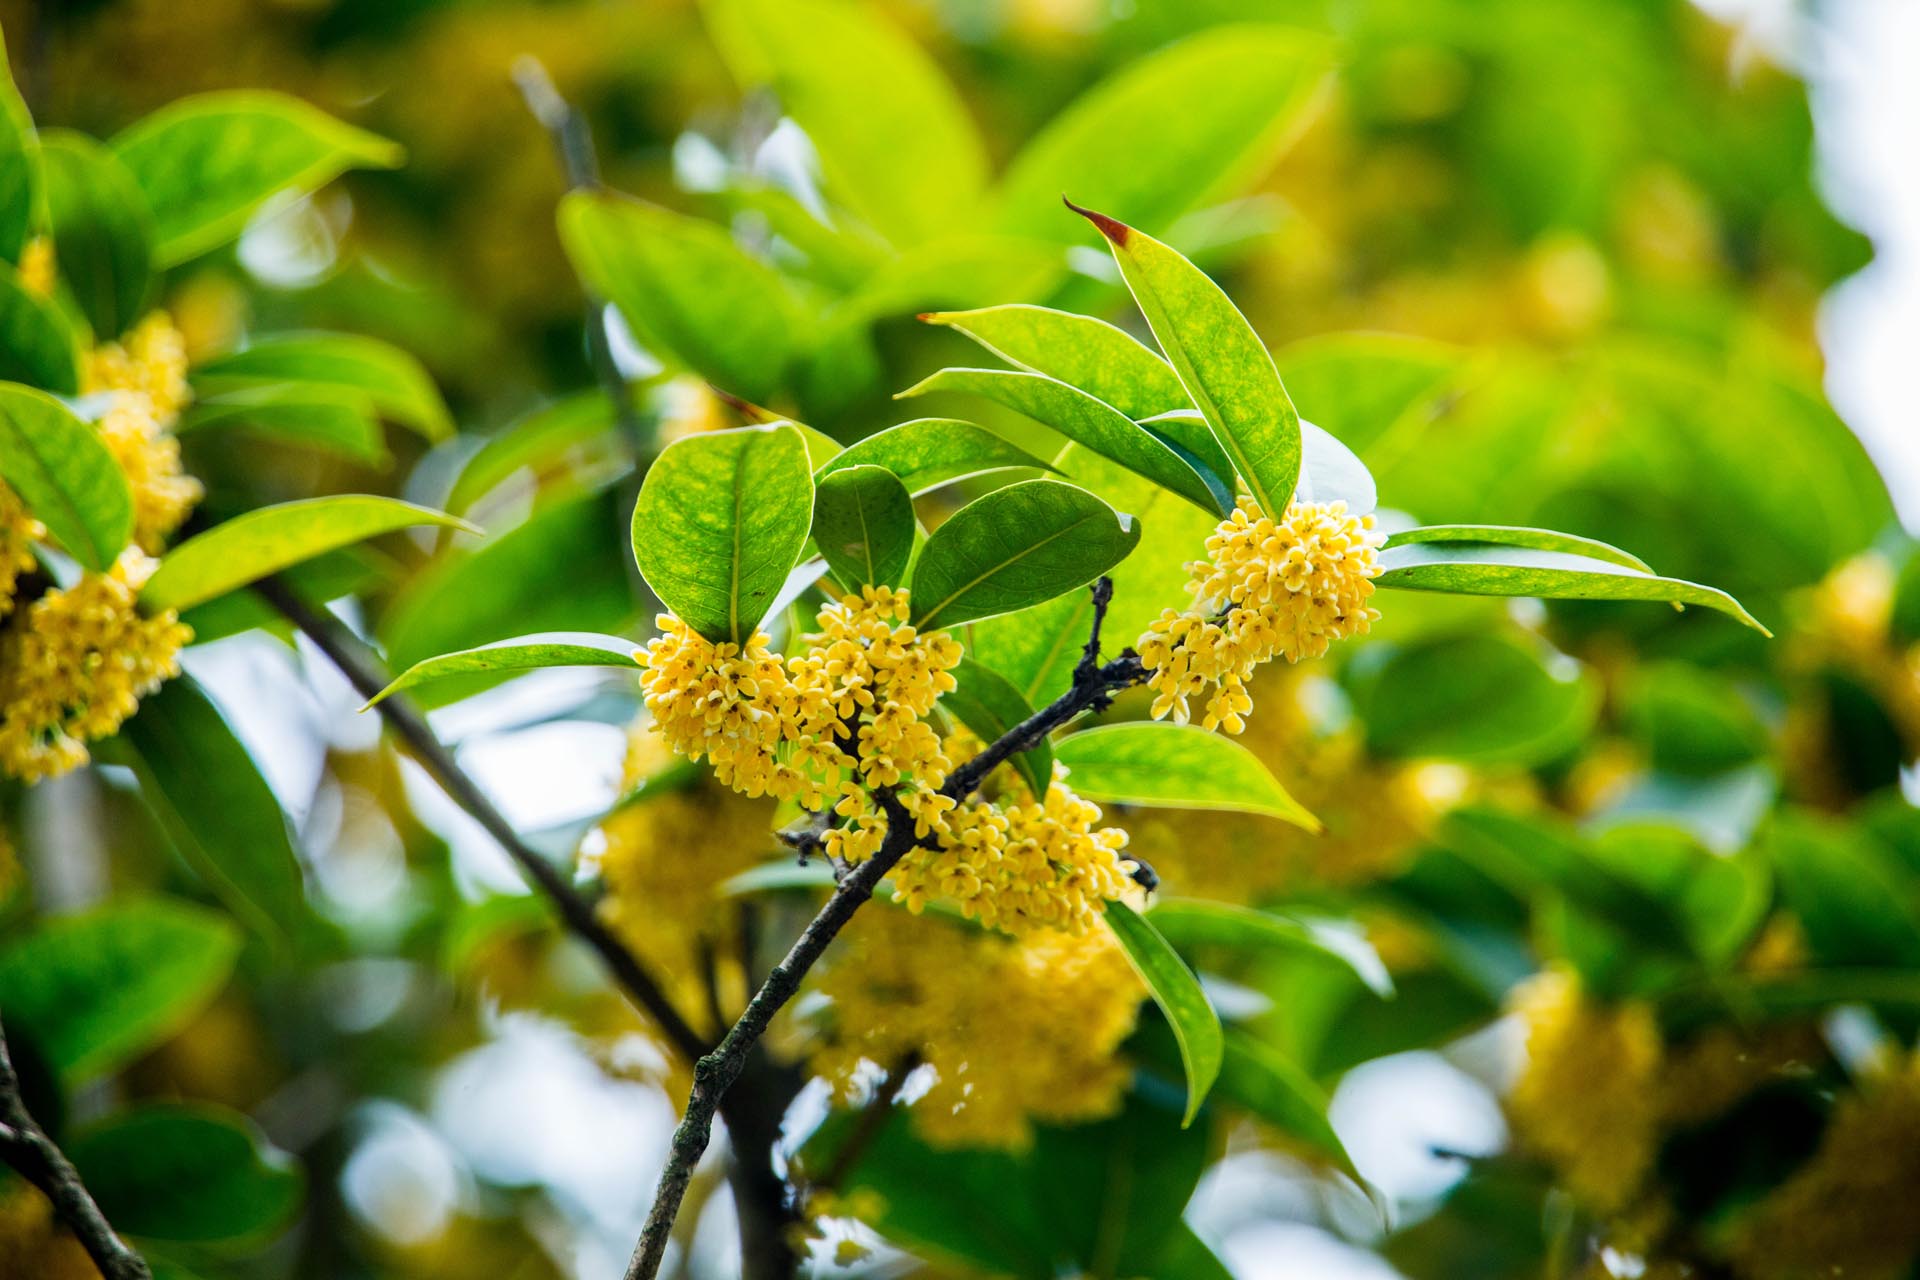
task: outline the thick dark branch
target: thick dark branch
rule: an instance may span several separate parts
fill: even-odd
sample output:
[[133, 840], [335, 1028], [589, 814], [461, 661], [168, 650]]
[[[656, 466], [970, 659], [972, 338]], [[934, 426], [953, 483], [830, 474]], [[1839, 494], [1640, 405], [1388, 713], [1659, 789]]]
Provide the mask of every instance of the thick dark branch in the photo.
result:
[[[748, 1062], [750, 1052], [780, 1008], [796, 994], [806, 974], [879, 883], [917, 844], [911, 817], [894, 794], [880, 790], [874, 797], [888, 815], [888, 835], [876, 856], [852, 868], [754, 996], [719, 1046], [696, 1064], [688, 1107], [674, 1135], [653, 1205], [626, 1273], [626, 1280], [656, 1280], [674, 1221], [693, 1171], [709, 1143], [713, 1120], [723, 1097]], [[941, 791], [957, 800], [972, 793], [991, 770], [1086, 710], [1105, 705], [1116, 692], [1145, 680], [1145, 670], [1130, 650], [1105, 665], [1098, 664], [1098, 632], [1111, 586], [1103, 579], [1095, 587], [1095, 623], [1088, 647], [1069, 691], [1013, 729], [954, 772]]]
[[86, 1251], [105, 1280], [151, 1280], [151, 1272], [145, 1261], [119, 1238], [84, 1185], [77, 1171], [26, 1109], [5, 1038], [4, 1028], [0, 1028], [0, 1158], [48, 1198], [56, 1214]]
[[[590, 903], [576, 891], [559, 869], [527, 844], [432, 731], [422, 714], [402, 695], [395, 694], [378, 703], [377, 711], [445, 791], [481, 824], [556, 907], [566, 927], [597, 953], [620, 986], [644, 1009], [676, 1049], [690, 1060], [696, 1060], [707, 1050], [707, 1042], [695, 1032], [632, 953], [605, 926]], [[269, 578], [256, 583], [254, 589], [313, 642], [347, 678], [360, 695], [371, 700], [389, 681], [375, 655], [342, 623], [324, 610], [310, 606], [281, 580]]]

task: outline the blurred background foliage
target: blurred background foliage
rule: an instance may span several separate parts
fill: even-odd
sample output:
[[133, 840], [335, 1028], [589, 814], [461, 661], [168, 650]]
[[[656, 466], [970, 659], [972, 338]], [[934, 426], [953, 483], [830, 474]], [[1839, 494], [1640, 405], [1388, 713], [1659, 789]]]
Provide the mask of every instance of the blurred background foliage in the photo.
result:
[[[1057, 195], [1105, 207], [1197, 256], [1267, 338], [1298, 407], [1365, 457], [1389, 506], [1427, 521], [1534, 523], [1592, 535], [1735, 594], [1777, 634], [1771, 642], [1697, 611], [1394, 596], [1374, 635], [1325, 662], [1268, 677], [1248, 741], [1329, 828], [1320, 839], [1244, 814], [1122, 815], [1170, 894], [1266, 907], [1340, 932], [1368, 964], [1166, 929], [1202, 966], [1248, 1057], [1280, 1059], [1331, 1105], [1336, 1140], [1227, 1078], [1201, 1132], [1176, 1138], [1165, 1109], [1166, 1031], [1146, 1020], [1124, 1051], [1139, 1070], [1122, 1122], [1045, 1131], [1025, 1156], [947, 1152], [896, 1124], [864, 1150], [816, 1253], [859, 1241], [867, 1274], [1053, 1273], [1072, 1232], [1072, 1215], [1013, 1222], [983, 1248], [997, 1193], [1115, 1164], [1137, 1170], [1174, 1275], [1910, 1277], [1920, 1242], [1908, 1201], [1920, 1180], [1920, 820], [1909, 799], [1920, 740], [1920, 573], [1881, 476], [1823, 396], [1815, 308], [1871, 251], [1820, 199], [1805, 85], [1684, 0], [886, 0], [875, 44], [841, 44], [832, 4], [421, 0], [5, 0], [0, 11], [16, 76], [39, 122], [106, 135], [185, 92], [278, 87], [406, 146], [407, 162], [269, 209], [233, 249], [171, 272], [164, 296], [200, 370], [260, 329], [330, 328], [385, 337], [425, 362], [461, 430], [440, 445], [400, 431], [350, 449], [263, 432], [187, 431], [182, 444], [214, 515], [339, 488], [399, 494], [471, 515], [490, 535], [401, 538], [325, 561], [303, 580], [316, 597], [343, 596], [399, 668], [428, 655], [536, 630], [640, 631], [621, 527], [628, 454], [582, 342], [583, 291], [555, 225], [566, 172], [515, 80], [532, 58], [590, 122], [605, 182], [646, 198], [662, 252], [584, 271], [631, 330], [616, 349], [651, 441], [740, 420], [699, 376], [845, 440], [920, 413], [972, 417], [1045, 454], [1034, 424], [952, 395], [893, 405], [888, 396], [972, 349], [915, 314], [1025, 299], [1120, 316], [1123, 291]], [[237, 964], [70, 1094], [73, 1125], [119, 1101], [195, 1099], [249, 1113], [277, 1148], [248, 1187], [252, 1221], [157, 1229], [162, 1248], [205, 1277], [606, 1276], [626, 1254], [684, 1079], [465, 819], [389, 748], [326, 667], [261, 636], [262, 615], [231, 599], [199, 610], [190, 658], [296, 823], [313, 912], [292, 938], [240, 942]], [[723, 1007], [739, 1003], [732, 954], [790, 929], [805, 899], [722, 900], [716, 882], [758, 861], [750, 836], [730, 836], [703, 867], [633, 852], [728, 826], [679, 791], [597, 824], [619, 791], [634, 689], [574, 675], [525, 679], [440, 712], [465, 761], [559, 857], [584, 843], [619, 901], [621, 876], [683, 905], [672, 926], [625, 920], [644, 949], [708, 968]], [[141, 886], [206, 898], [110, 763], [36, 791], [15, 815], [5, 930]], [[87, 1275], [23, 1195], [0, 1204], [0, 1272]], [[680, 1253], [687, 1275], [725, 1274], [732, 1241], [724, 1186], [706, 1177]], [[1126, 130], [1023, 149], [1088, 93], [1138, 101]]]

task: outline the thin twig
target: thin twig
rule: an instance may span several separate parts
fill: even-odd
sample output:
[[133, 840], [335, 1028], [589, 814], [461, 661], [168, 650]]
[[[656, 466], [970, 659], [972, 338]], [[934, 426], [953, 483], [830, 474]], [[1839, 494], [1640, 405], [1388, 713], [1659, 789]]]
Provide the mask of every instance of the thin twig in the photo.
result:
[[85, 1250], [105, 1280], [153, 1280], [148, 1264], [119, 1238], [85, 1186], [75, 1168], [27, 1110], [5, 1038], [4, 1028], [0, 1028], [0, 1158], [49, 1198], [55, 1213]]
[[[879, 883], [919, 843], [910, 814], [895, 794], [882, 790], [874, 796], [888, 816], [888, 832], [879, 852], [847, 873], [780, 963], [776, 965], [718, 1047], [696, 1062], [688, 1105], [673, 1138], [652, 1206], [626, 1273], [626, 1280], [656, 1280], [687, 1183], [709, 1142], [714, 1117], [726, 1092], [739, 1077], [753, 1048], [781, 1007], [796, 994], [806, 974]], [[977, 756], [954, 771], [940, 791], [957, 800], [971, 794], [994, 767], [1041, 741], [1049, 732], [1089, 709], [1106, 705], [1115, 692], [1141, 682], [1147, 673], [1131, 649], [1103, 666], [1097, 660], [1100, 627], [1111, 588], [1104, 580], [1094, 587], [1096, 606], [1087, 655], [1076, 668], [1070, 691], [1003, 735]]]
[[[477, 820], [556, 907], [566, 927], [597, 953], [620, 986], [644, 1009], [675, 1048], [689, 1060], [697, 1060], [709, 1045], [687, 1022], [635, 956], [603, 924], [592, 906], [551, 862], [529, 847], [434, 733], [422, 715], [404, 696], [395, 694], [378, 703], [377, 710], [444, 790]], [[344, 624], [323, 609], [314, 608], [278, 578], [268, 578], [254, 584], [255, 591], [299, 629], [325, 654], [364, 698], [373, 699], [389, 681], [376, 657]]]

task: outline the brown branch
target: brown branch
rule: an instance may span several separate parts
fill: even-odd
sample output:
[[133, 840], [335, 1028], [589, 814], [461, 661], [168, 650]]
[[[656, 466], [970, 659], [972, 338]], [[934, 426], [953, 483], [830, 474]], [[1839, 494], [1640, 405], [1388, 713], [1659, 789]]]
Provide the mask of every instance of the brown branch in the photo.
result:
[[[651, 1209], [626, 1272], [626, 1280], [656, 1280], [687, 1183], [710, 1141], [713, 1120], [724, 1096], [745, 1068], [751, 1051], [781, 1007], [797, 993], [803, 978], [856, 911], [870, 898], [876, 885], [918, 844], [910, 814], [889, 790], [874, 793], [888, 817], [888, 835], [874, 857], [853, 867], [758, 990], [719, 1046], [696, 1063], [687, 1109], [674, 1135]], [[1098, 663], [1099, 633], [1111, 587], [1104, 578], [1094, 586], [1095, 610], [1092, 634], [1068, 692], [1003, 735], [980, 754], [953, 772], [941, 793], [958, 800], [972, 793], [994, 768], [1083, 712], [1107, 705], [1115, 692], [1144, 681], [1145, 670], [1131, 649], [1105, 665]]]
[[0, 1028], [0, 1158], [48, 1198], [55, 1212], [91, 1258], [105, 1280], [153, 1280], [148, 1264], [119, 1238], [85, 1186], [76, 1169], [26, 1109], [5, 1037], [4, 1028]]
[[[473, 779], [460, 766], [409, 699], [396, 693], [379, 702], [376, 710], [444, 790], [484, 828], [556, 907], [566, 928], [595, 951], [616, 981], [653, 1020], [674, 1048], [690, 1060], [698, 1060], [708, 1047], [707, 1041], [692, 1029], [652, 976], [602, 922], [593, 907], [549, 860], [527, 845]], [[371, 650], [334, 616], [307, 603], [283, 581], [270, 577], [254, 584], [254, 590], [299, 629], [325, 654], [364, 698], [372, 699], [387, 686], [388, 678]]]

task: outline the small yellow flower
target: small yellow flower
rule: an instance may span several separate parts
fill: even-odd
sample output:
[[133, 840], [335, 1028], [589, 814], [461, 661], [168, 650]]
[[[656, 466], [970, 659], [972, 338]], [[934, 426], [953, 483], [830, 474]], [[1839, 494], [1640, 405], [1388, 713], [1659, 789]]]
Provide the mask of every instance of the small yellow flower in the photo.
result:
[[143, 396], [123, 392], [98, 423], [100, 435], [126, 477], [135, 510], [135, 542], [150, 554], [159, 554], [167, 537], [182, 524], [205, 493], [199, 481], [181, 471], [179, 445], [174, 436], [162, 429]]
[[53, 242], [49, 236], [39, 235], [30, 239], [23, 248], [17, 267], [20, 283], [26, 291], [40, 298], [51, 298], [58, 284], [57, 266]]
[[0, 620], [11, 611], [19, 577], [35, 568], [37, 563], [32, 544], [46, 538], [46, 527], [28, 512], [18, 497], [4, 482], [0, 482]]
[[184, 339], [165, 312], [155, 310], [117, 342], [101, 343], [88, 353], [82, 371], [82, 389], [85, 394], [113, 391], [143, 394], [160, 429], [170, 429], [193, 396], [187, 377], [188, 364]]

